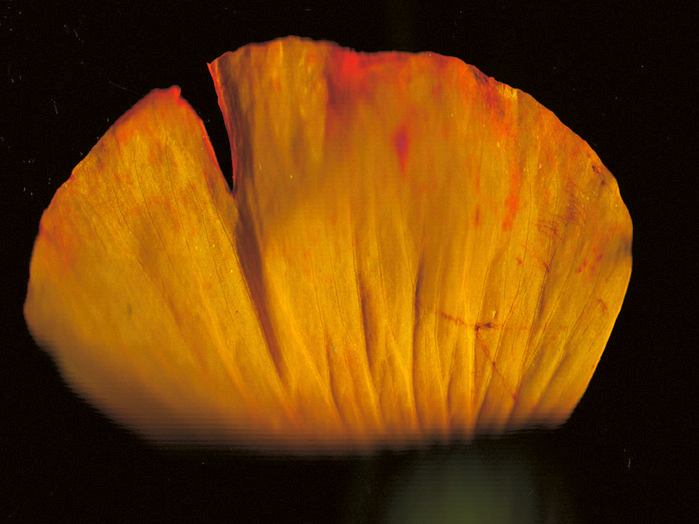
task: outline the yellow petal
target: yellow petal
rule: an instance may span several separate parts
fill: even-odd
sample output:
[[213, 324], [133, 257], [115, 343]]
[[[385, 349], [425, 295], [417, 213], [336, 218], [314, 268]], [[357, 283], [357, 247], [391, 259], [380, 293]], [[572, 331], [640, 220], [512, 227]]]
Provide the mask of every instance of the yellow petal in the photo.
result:
[[271, 357], [257, 353], [266, 346], [241, 270], [235, 247], [237, 213], [201, 122], [175, 89], [153, 92], [122, 117], [104, 136], [58, 192], [43, 217], [33, 255], [25, 315], [35, 339], [52, 350], [66, 379], [83, 395], [113, 417], [161, 439], [188, 436], [191, 430], [203, 431], [206, 438], [209, 425], [237, 429], [241, 420], [255, 421], [261, 429], [280, 424], [288, 407]]
[[290, 38], [229, 52], [210, 65], [231, 140], [237, 194], [229, 194], [200, 120], [174, 89], [149, 95], [116, 123], [57, 193], [42, 221], [33, 256], [25, 316], [35, 338], [53, 353], [70, 385], [114, 418], [156, 439], [192, 439], [307, 450], [389, 445], [564, 422], [584, 393], [617, 317], [630, 276], [631, 222], [615, 181], [589, 146], [530, 96], [488, 78], [456, 59], [430, 54], [360, 54], [326, 43]]

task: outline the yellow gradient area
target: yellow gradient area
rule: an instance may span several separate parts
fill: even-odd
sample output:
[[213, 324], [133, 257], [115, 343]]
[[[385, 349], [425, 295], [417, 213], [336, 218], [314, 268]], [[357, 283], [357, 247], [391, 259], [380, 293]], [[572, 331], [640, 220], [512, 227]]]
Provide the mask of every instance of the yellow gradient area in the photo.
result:
[[235, 194], [227, 187], [200, 119], [175, 88], [151, 93], [114, 124], [56, 194], [42, 219], [32, 258], [25, 317], [35, 339], [53, 355], [69, 385], [108, 416], [158, 441], [225, 444], [306, 452], [356, 450], [445, 440], [565, 421], [585, 391], [619, 313], [630, 276], [632, 225], [615, 180], [589, 146], [530, 96], [487, 77], [457, 59], [429, 53], [356, 53], [331, 43], [288, 38], [227, 53], [209, 65], [230, 137], [234, 166]]

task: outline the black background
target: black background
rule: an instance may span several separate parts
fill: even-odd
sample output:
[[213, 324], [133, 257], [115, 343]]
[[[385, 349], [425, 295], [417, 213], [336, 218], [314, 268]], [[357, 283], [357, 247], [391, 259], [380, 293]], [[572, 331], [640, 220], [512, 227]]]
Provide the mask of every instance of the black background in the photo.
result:
[[167, 454], [110, 423], [72, 394], [63, 384], [50, 358], [35, 346], [21, 316], [31, 251], [41, 215], [55, 191], [113, 122], [152, 89], [177, 84], [206, 125], [224, 174], [230, 176], [230, 156], [226, 132], [206, 65], [225, 51], [291, 34], [335, 41], [360, 51], [398, 50], [429, 51], [458, 57], [496, 79], [531, 94], [591, 145], [616, 178], [634, 222], [634, 268], [626, 301], [594, 378], [570, 421], [559, 430], [520, 437], [538, 453], [545, 453], [565, 474], [582, 522], [689, 521], [696, 508], [697, 364], [696, 242], [699, 49], [697, 3], [610, 2], [603, 8], [592, 3], [495, 1], [452, 3], [382, 0], [368, 4], [325, 2], [143, 2], [81, 2], [5, 1], [0, 8], [2, 39], [0, 156], [4, 222], [2, 237], [4, 332], [0, 378], [0, 522], [151, 522], [240, 520], [300, 522], [372, 522], [380, 520], [389, 492], [409, 454], [389, 454], [373, 459], [312, 460], [268, 459], [233, 452], [227, 455], [207, 453]]

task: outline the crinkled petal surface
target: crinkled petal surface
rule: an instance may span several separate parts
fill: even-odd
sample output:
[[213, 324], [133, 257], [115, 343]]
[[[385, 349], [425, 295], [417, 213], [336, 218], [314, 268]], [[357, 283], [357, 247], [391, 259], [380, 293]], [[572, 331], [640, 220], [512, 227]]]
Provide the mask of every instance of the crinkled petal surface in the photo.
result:
[[229, 192], [201, 121], [175, 89], [150, 93], [111, 128], [58, 191], [42, 219], [32, 259], [25, 315], [34, 338], [52, 353], [69, 384], [108, 415], [147, 436], [163, 441], [205, 442], [309, 452], [396, 446], [565, 421], [586, 389], [618, 315], [630, 277], [632, 225], [614, 179], [589, 146], [530, 96], [490, 79], [459, 60], [428, 53], [356, 53], [329, 43], [287, 38], [225, 54], [209, 65], [231, 140], [236, 194]]

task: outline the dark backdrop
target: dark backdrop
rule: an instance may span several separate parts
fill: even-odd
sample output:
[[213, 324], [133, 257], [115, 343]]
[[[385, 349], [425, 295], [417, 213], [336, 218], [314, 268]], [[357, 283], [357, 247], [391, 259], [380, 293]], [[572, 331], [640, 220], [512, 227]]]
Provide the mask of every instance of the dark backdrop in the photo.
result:
[[591, 145], [615, 176], [634, 223], [634, 266], [628, 295], [600, 365], [580, 405], [563, 429], [520, 437], [539, 457], [542, 453], [562, 472], [582, 522], [683, 521], [694, 513], [697, 412], [696, 248], [697, 154], [699, 15], [696, 3], [609, 2], [602, 8], [591, 3], [490, 1], [453, 3], [383, 0], [368, 3], [235, 1], [193, 2], [3, 2], [0, 14], [2, 39], [0, 156], [4, 222], [2, 238], [4, 334], [0, 372], [0, 522], [49, 522], [218, 521], [218, 517], [293, 522], [378, 522], [409, 453], [359, 460], [271, 460], [240, 454], [167, 454], [153, 448], [103, 418], [66, 389], [49, 357], [34, 345], [21, 316], [31, 251], [40, 218], [55, 191], [114, 121], [152, 89], [177, 85], [204, 121], [226, 177], [231, 173], [227, 136], [206, 64], [227, 50], [291, 34], [330, 40], [363, 51], [391, 50], [430, 51], [458, 57], [496, 79], [531, 94]]

